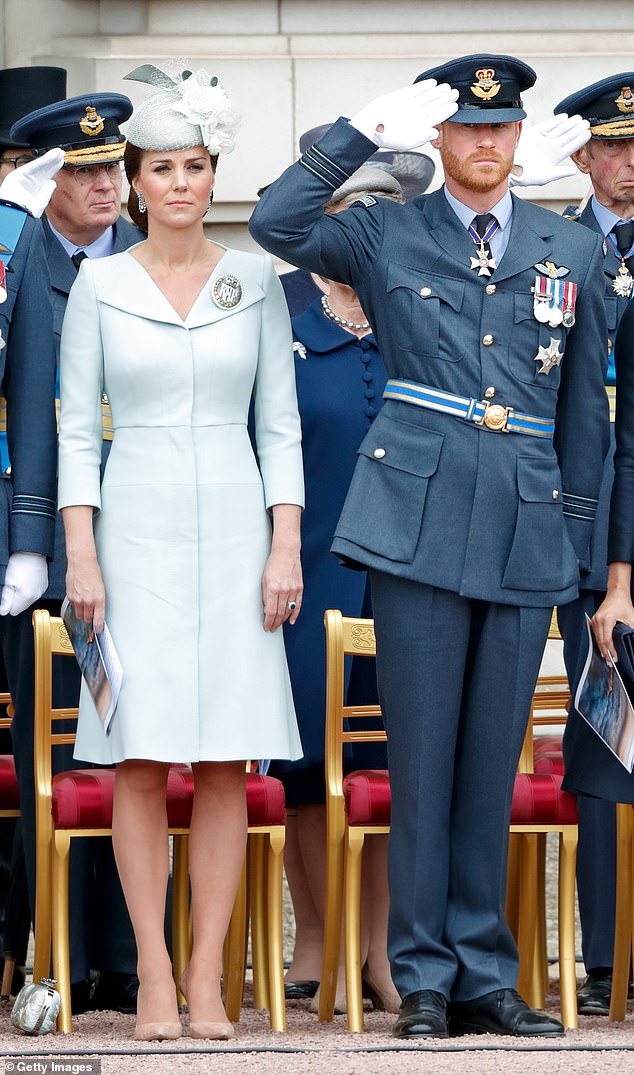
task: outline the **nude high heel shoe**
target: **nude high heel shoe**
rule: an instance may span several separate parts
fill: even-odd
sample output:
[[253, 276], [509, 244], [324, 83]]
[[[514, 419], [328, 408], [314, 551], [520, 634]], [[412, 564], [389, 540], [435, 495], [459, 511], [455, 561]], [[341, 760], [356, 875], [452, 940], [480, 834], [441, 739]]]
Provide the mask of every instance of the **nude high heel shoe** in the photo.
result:
[[137, 1022], [135, 1027], [134, 1036], [136, 1040], [147, 1041], [151, 1041], [174, 1040], [182, 1036], [182, 1026], [180, 1020], [175, 1021], [153, 1022], [141, 1023]]
[[[190, 1018], [189, 1027], [189, 1037], [197, 1039], [230, 1040], [235, 1038], [235, 1031], [232, 1023], [227, 1020], [215, 1022], [199, 1021], [192, 1021]], [[187, 968], [182, 975], [179, 984], [180, 991], [187, 1002]]]

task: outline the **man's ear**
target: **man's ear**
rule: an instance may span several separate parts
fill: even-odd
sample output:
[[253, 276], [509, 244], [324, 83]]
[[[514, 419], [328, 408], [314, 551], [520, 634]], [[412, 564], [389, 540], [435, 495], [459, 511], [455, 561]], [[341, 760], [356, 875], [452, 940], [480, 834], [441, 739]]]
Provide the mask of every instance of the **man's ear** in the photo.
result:
[[439, 150], [442, 146], [443, 140], [443, 135], [444, 123], [437, 124], [438, 137], [432, 140], [430, 144], [435, 148]]
[[523, 127], [523, 121], [518, 121], [517, 124], [515, 147], [516, 149], [519, 142]]
[[571, 154], [571, 158], [582, 173], [586, 174], [590, 174], [591, 166], [591, 155], [587, 145], [585, 145]]

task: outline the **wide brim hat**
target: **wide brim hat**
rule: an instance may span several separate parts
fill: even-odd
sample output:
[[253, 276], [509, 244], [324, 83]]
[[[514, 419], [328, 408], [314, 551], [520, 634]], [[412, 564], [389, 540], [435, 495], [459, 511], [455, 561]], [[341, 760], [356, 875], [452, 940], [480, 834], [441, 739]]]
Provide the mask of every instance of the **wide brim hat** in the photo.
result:
[[434, 78], [439, 83], [446, 83], [458, 91], [458, 110], [446, 121], [471, 125], [516, 122], [526, 118], [521, 93], [533, 86], [536, 80], [536, 72], [527, 64], [512, 56], [493, 54], [481, 54], [461, 57], [426, 70], [415, 79], [415, 83]]
[[[382, 169], [396, 180], [401, 191], [403, 199], [407, 202], [424, 193], [428, 188], [433, 178], [435, 170], [434, 161], [426, 154], [414, 151], [402, 152], [379, 150], [367, 161], [365, 166]], [[317, 126], [305, 132], [300, 136], [299, 143], [300, 155], [321, 139], [331, 129], [332, 123]], [[336, 201], [339, 191], [335, 191], [332, 201]], [[380, 192], [380, 179], [376, 178], [379, 186], [374, 189]], [[348, 187], [353, 175], [343, 186]], [[341, 195], [341, 199], [347, 196], [350, 191]]]
[[62, 100], [66, 97], [66, 85], [67, 73], [64, 68], [49, 66], [34, 66], [30, 67], [8, 68], [0, 70], [0, 148], [13, 147], [20, 148], [28, 145], [27, 141], [17, 141], [11, 137], [10, 132], [12, 125], [29, 113], [54, 102]]
[[579, 115], [590, 123], [591, 138], [615, 140], [634, 138], [634, 71], [620, 73], [598, 81], [575, 92], [557, 104], [554, 110], [555, 114]]
[[61, 148], [65, 154], [64, 164], [74, 166], [104, 163], [123, 159], [125, 147], [125, 137], [118, 126], [130, 117], [133, 107], [129, 97], [116, 93], [96, 93], [77, 96], [33, 111], [14, 124], [11, 129], [11, 137], [23, 145], [28, 145], [40, 153], [53, 148]]

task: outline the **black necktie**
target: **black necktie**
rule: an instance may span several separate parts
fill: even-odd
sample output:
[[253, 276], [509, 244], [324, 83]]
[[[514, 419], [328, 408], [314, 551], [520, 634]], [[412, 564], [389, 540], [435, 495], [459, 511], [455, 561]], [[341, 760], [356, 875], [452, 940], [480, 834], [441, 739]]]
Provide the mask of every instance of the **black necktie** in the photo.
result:
[[624, 260], [630, 272], [634, 272], [634, 255], [626, 257], [630, 252], [634, 243], [634, 221], [630, 221], [616, 225], [614, 232], [616, 240], [616, 244], [619, 254]]
[[78, 271], [82, 261], [86, 259], [88, 255], [86, 254], [84, 250], [79, 250], [70, 258]]
[[[472, 222], [472, 226], [475, 230], [480, 238], [481, 240], [485, 235], [487, 230], [492, 222], [496, 219], [492, 213], [476, 215]], [[491, 258], [491, 250], [488, 242], [483, 245], [488, 257]]]

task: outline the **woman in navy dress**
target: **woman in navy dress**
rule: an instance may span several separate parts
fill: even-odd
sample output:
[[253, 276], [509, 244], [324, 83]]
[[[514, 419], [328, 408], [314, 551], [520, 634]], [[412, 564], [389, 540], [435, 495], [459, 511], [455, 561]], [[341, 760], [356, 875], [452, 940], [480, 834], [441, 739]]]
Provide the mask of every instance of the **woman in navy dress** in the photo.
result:
[[[387, 375], [373, 334], [352, 288], [313, 276], [317, 297], [299, 315], [292, 318], [298, 403], [301, 416], [306, 497], [302, 523], [302, 561], [305, 583], [301, 618], [285, 634], [285, 644], [304, 755], [300, 762], [275, 762], [270, 771], [284, 781], [287, 804], [297, 812], [289, 817], [285, 865], [295, 911], [296, 933], [294, 956], [286, 978], [286, 999], [312, 998], [311, 1011], [318, 1008], [316, 993], [321, 970], [325, 892], [325, 808], [324, 741], [326, 696], [324, 610], [337, 607], [347, 616], [372, 616], [366, 572], [345, 569], [329, 551], [357, 458], [357, 451], [381, 405]], [[387, 837], [377, 837], [367, 842], [364, 854], [363, 928], [364, 984], [376, 1007], [397, 1011], [401, 1001], [392, 984], [387, 956]], [[403, 200], [392, 154], [390, 171], [371, 164], [363, 166], [336, 192], [326, 211], [338, 212], [365, 195]], [[360, 658], [346, 666], [347, 704], [378, 704], [374, 659]], [[384, 744], [355, 746], [346, 759], [346, 769], [388, 767]], [[433, 173], [432, 162], [421, 154], [408, 154], [404, 170], [417, 172], [416, 194], [422, 193]], [[345, 1009], [344, 977], [340, 974], [336, 1010]]]

